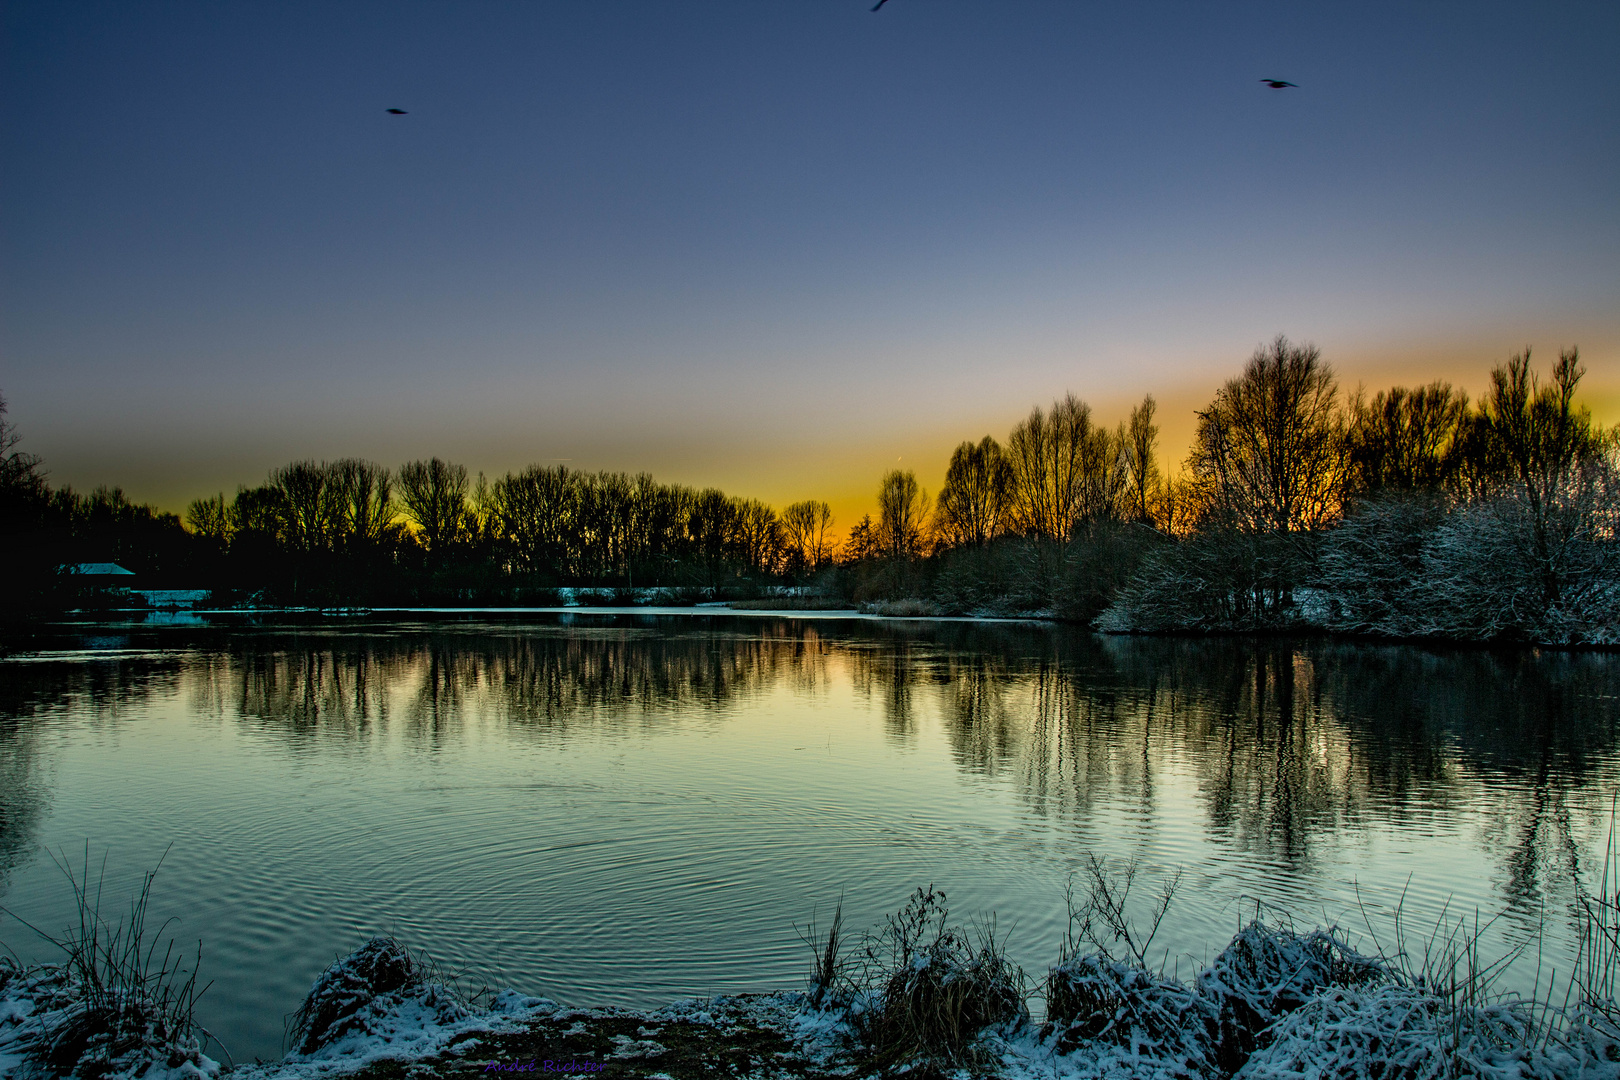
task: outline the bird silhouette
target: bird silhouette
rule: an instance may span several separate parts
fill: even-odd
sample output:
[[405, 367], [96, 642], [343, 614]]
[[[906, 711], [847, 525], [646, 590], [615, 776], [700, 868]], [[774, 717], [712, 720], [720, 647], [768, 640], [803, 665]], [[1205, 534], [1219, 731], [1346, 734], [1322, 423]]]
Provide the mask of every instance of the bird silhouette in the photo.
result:
[[1258, 80], [1266, 84], [1273, 89], [1281, 89], [1290, 87], [1297, 88], [1297, 84], [1281, 80], [1267, 78], [1263, 78]]
[[873, 13], [877, 11], [888, 1], [886, 0], [878, 0], [874, 7], [870, 9]]
[[388, 108], [386, 112], [393, 115], [405, 115], [407, 114], [406, 110], [395, 108]]

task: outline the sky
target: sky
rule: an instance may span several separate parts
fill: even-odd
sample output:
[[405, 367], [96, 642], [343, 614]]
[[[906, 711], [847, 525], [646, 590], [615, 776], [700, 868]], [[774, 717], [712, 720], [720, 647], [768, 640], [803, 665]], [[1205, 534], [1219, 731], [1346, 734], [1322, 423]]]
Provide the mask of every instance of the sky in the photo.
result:
[[197, 496], [257, 483], [286, 461], [357, 456], [391, 465], [435, 454], [494, 476], [532, 464], [635, 471], [775, 503], [826, 498], [844, 528], [871, 505], [882, 472], [907, 467], [933, 492], [958, 441], [1006, 433], [1032, 406], [1074, 391], [1108, 424], [1153, 393], [1170, 470], [1184, 456], [1198, 408], [1275, 334], [1317, 344], [1346, 389], [1449, 380], [1478, 396], [1492, 367], [1530, 345], [1541, 368], [1575, 344], [1588, 367], [1583, 396], [1605, 424], [1620, 420], [1620, 4], [1594, 3], [1094, 3], [1066, 0], [844, 0], [328, 2], [5, 2], [0, 7], [0, 395], [54, 484], [111, 485], [176, 512]]

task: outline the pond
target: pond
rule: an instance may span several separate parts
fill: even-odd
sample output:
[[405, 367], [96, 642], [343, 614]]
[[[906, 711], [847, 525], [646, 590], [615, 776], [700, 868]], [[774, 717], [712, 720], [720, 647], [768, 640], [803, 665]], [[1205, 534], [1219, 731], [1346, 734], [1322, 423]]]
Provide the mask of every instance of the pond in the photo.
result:
[[[1067, 924], [1066, 886], [1092, 855], [1138, 866], [1139, 911], [1175, 872], [1182, 874], [1153, 958], [1188, 978], [1257, 910], [1391, 940], [1397, 907], [1410, 937], [1427, 938], [1438, 921], [1480, 917], [1487, 956], [1525, 948], [1501, 986], [1523, 990], [1569, 963], [1576, 880], [1598, 872], [1620, 771], [1620, 657], [1606, 654], [1423, 648], [1323, 640], [1113, 638], [1048, 624], [585, 611], [566, 613], [403, 614], [296, 622], [240, 617], [50, 626], [0, 658], [0, 906], [53, 933], [75, 919], [61, 860], [103, 882], [103, 912], [117, 919], [144, 872], [160, 864], [151, 907], [181, 944], [202, 941], [203, 1021], [239, 1059], [280, 1056], [284, 1022], [322, 967], [375, 933], [392, 934], [464, 979], [585, 1004], [660, 1004], [680, 996], [801, 987], [810, 959], [799, 930], [844, 905], [846, 928], [876, 927], [920, 885], [945, 889], [953, 917], [994, 919], [1015, 960], [1037, 977], [1056, 957]], [[52, 950], [13, 917], [0, 914], [0, 940], [26, 960], [48, 959]]]

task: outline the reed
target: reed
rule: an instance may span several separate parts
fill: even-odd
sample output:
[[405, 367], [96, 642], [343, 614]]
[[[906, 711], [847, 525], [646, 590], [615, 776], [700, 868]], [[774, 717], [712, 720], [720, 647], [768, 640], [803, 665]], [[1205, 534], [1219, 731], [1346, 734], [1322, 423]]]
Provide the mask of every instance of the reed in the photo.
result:
[[173, 937], [163, 938], [173, 918], [152, 929], [147, 923], [153, 884], [169, 849], [145, 875], [125, 917], [114, 924], [101, 913], [106, 870], [105, 857], [92, 885], [88, 842], [78, 873], [66, 856], [50, 856], [67, 879], [76, 905], [76, 924], [56, 936], [4, 910], [63, 953], [56, 1005], [23, 1050], [32, 1062], [58, 1074], [105, 1071], [118, 1061], [146, 1052], [167, 1055], [194, 1052], [196, 1032], [225, 1049], [218, 1039], [195, 1022], [196, 1003], [211, 983], [198, 988], [201, 941], [188, 966]]

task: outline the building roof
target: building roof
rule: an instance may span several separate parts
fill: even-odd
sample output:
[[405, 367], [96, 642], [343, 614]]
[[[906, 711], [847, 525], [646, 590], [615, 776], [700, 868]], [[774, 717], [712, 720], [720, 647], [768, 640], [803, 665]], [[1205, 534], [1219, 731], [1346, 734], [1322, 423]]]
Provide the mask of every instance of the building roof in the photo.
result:
[[69, 564], [65, 567], [69, 573], [82, 576], [134, 576], [134, 572], [110, 562]]

